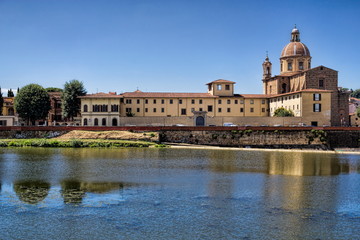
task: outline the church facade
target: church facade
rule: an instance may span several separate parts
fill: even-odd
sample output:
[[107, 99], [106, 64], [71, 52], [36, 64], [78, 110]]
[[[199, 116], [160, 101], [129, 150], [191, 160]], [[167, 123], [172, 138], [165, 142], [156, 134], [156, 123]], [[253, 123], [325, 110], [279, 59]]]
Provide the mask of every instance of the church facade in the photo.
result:
[[[201, 93], [170, 93], [134, 91], [120, 94], [112, 93], [103, 93], [91, 94], [81, 97], [81, 114], [83, 126], [118, 126], [141, 125], [158, 125], [162, 126], [173, 125], [203, 126], [214, 125], [253, 125], [286, 125], [339, 126], [348, 124], [348, 101], [349, 93], [342, 91], [338, 89], [338, 76], [337, 71], [321, 66], [311, 68], [311, 57], [310, 52], [306, 45], [300, 42], [300, 31], [296, 27], [292, 30], [290, 43], [285, 46], [281, 53], [280, 60], [280, 74], [272, 76], [272, 64], [267, 56], [263, 64], [263, 94], [235, 94], [234, 89], [235, 82], [221, 79], [207, 83], [207, 92]], [[274, 117], [275, 110], [281, 107], [285, 108], [294, 112], [294, 117]]]

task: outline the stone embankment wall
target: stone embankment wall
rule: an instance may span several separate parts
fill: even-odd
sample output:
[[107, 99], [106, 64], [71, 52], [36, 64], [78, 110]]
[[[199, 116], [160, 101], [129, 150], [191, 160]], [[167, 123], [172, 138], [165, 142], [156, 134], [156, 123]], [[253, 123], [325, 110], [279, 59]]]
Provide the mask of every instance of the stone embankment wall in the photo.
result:
[[159, 142], [187, 143], [192, 144], [221, 146], [244, 147], [271, 148], [302, 148], [323, 149], [346, 148], [360, 148], [360, 128], [348, 127], [220, 127], [159, 127], [138, 126], [124, 127], [21, 127], [9, 126], [7, 127], [0, 127], [0, 138], [4, 139], [9, 138], [53, 138], [74, 130], [93, 131], [133, 131], [137, 132], [148, 131], [159, 131]]
[[341, 147], [348, 148], [359, 148], [360, 131], [327, 131], [314, 129], [310, 130], [259, 130], [245, 129], [247, 130], [207, 131], [173, 131], [169, 130], [160, 132], [160, 142], [184, 143], [204, 145], [239, 147], [274, 148], [292, 148], [315, 149], [332, 149]]

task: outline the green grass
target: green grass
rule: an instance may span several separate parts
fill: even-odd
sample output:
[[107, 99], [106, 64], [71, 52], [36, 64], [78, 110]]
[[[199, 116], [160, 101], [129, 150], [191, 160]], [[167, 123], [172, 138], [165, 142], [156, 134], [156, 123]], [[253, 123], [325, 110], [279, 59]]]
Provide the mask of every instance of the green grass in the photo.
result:
[[111, 140], [93, 139], [73, 139], [65, 140], [61, 139], [57, 140], [53, 139], [2, 139], [0, 142], [0, 147], [47, 147], [70, 148], [109, 148], [132, 147], [146, 147], [157, 146], [156, 143], [140, 141]]

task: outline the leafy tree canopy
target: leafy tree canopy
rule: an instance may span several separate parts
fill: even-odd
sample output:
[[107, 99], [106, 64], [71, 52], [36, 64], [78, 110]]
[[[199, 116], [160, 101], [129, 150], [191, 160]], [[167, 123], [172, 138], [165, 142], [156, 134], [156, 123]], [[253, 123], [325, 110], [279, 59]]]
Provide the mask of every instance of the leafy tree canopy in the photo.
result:
[[353, 91], [350, 95], [352, 97], [356, 98], [360, 98], [360, 89], [357, 89]]
[[47, 92], [63, 92], [63, 89], [54, 87], [49, 87], [45, 89]]
[[277, 117], [293, 117], [294, 115], [294, 113], [290, 110], [288, 110], [282, 107], [279, 107], [281, 108], [276, 109], [274, 113], [274, 116]]
[[86, 91], [84, 87], [82, 82], [75, 79], [65, 83], [63, 92], [62, 97], [62, 113], [64, 118], [72, 119], [77, 116], [80, 112], [81, 102], [81, 100], [77, 97], [86, 95]]
[[24, 119], [26, 119], [29, 125], [29, 121], [34, 122], [32, 121], [44, 119], [48, 114], [49, 109], [50, 111], [50, 101], [49, 96], [45, 89], [41, 86], [36, 84], [29, 84], [20, 89], [20, 90], [16, 97], [14, 102], [14, 106], [19, 116]]

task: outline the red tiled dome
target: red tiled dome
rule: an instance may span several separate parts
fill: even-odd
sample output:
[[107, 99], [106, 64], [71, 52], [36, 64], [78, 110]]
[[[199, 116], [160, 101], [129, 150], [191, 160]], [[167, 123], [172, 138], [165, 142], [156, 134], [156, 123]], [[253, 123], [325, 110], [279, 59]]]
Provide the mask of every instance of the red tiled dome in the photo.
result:
[[306, 45], [300, 42], [290, 42], [290, 43], [286, 45], [283, 49], [281, 53], [281, 57], [300, 56], [310, 56], [310, 52]]

